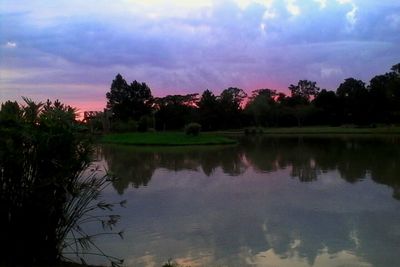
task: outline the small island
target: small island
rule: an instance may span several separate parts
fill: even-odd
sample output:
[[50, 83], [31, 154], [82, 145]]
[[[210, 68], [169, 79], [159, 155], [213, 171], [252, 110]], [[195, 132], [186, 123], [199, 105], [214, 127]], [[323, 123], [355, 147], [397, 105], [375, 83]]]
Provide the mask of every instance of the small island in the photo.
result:
[[126, 145], [149, 146], [182, 146], [205, 145], [223, 145], [236, 144], [236, 140], [230, 138], [215, 134], [209, 133], [202, 133], [198, 135], [189, 135], [182, 132], [147, 132], [143, 133], [137, 132], [133, 132], [129, 133], [121, 133], [109, 134], [102, 137], [101, 140], [102, 143], [106, 143]]

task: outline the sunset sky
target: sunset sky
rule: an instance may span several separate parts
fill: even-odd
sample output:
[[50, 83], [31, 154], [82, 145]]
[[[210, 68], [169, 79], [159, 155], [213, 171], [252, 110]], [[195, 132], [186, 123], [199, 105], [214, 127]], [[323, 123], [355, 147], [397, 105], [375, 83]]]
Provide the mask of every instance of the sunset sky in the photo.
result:
[[374, 75], [387, 72], [393, 64], [400, 63], [400, 0], [390, 0], [220, 0], [191, 1], [177, 0], [164, 1], [158, 0], [123, 0], [119, 1], [93, 0], [0, 0], [0, 102], [7, 100], [21, 100], [22, 95], [36, 100], [59, 99], [82, 110], [101, 110], [106, 104], [105, 96], [115, 75], [120, 72], [128, 81], [137, 80], [148, 84], [156, 96], [171, 94], [200, 93], [208, 88], [218, 95], [222, 89], [232, 86], [243, 88], [248, 92], [260, 88], [270, 88], [285, 92], [289, 84], [296, 83], [300, 79], [315, 80], [320, 87], [334, 90], [345, 78], [354, 77], [368, 82]]

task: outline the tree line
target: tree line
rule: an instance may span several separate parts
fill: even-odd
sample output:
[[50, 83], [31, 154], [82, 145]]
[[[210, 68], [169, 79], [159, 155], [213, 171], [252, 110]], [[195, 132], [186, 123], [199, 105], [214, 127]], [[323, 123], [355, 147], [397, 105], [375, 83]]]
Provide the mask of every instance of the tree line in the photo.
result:
[[296, 84], [288, 87], [290, 94], [288, 95], [273, 89], [266, 88], [255, 90], [249, 95], [242, 89], [233, 87], [223, 90], [220, 95], [215, 95], [211, 90], [206, 90], [200, 95], [196, 93], [183, 95], [168, 95], [164, 97], [154, 97], [148, 85], [137, 81], [128, 84], [121, 74], [116, 75], [107, 94], [107, 109], [110, 114], [113, 129], [118, 131], [133, 130], [145, 131], [149, 129], [162, 130], [174, 130], [181, 129], [190, 122], [200, 123], [203, 130], [207, 131], [238, 128], [251, 126], [270, 127], [281, 127], [323, 125], [337, 126], [347, 124], [366, 126], [377, 124], [392, 124], [400, 122], [400, 63], [393, 66], [389, 72], [373, 77], [368, 85], [363, 81], [353, 78], [346, 78], [335, 91], [320, 89], [315, 81], [301, 80]]

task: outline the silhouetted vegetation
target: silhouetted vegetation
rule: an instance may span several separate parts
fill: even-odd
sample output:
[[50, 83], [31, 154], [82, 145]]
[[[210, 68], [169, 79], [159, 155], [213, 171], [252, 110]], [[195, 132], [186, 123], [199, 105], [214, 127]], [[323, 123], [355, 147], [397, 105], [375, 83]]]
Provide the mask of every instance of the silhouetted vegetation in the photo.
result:
[[[36, 103], [25, 98], [25, 103], [22, 107], [16, 102], [7, 101], [1, 105], [0, 114], [0, 219], [1, 223], [0, 234], [1, 238], [0, 249], [2, 253], [0, 263], [27, 266], [36, 265], [55, 264], [64, 259], [63, 251], [67, 250], [79, 259], [93, 243], [92, 237], [83, 230], [82, 225], [86, 222], [94, 222], [102, 223], [108, 233], [118, 220], [118, 216], [114, 215], [101, 217], [91, 214], [97, 209], [111, 210], [113, 205], [102, 202], [95, 203], [101, 192], [112, 180], [106, 175], [98, 175], [97, 169], [89, 170], [92, 150], [91, 139], [86, 130], [76, 119], [76, 114], [74, 109], [59, 102]], [[121, 262], [117, 259], [106, 255], [100, 250], [94, 250], [99, 255], [104, 256], [116, 264]]]
[[198, 123], [190, 123], [185, 126], [185, 132], [187, 135], [191, 135], [195, 136], [199, 135], [201, 129], [201, 125]]
[[[144, 83], [139, 83], [135, 81], [129, 85], [119, 73], [113, 81], [110, 91], [107, 95], [108, 102], [107, 106], [112, 112], [116, 130], [121, 129], [121, 123], [129, 125], [132, 120], [139, 122], [146, 119], [145, 127], [140, 128], [142, 132], [152, 127], [158, 130], [173, 130], [182, 129], [190, 122], [200, 123], [204, 131], [238, 128], [252, 126], [275, 127], [283, 127], [321, 125], [328, 125], [335, 126], [348, 124], [366, 127], [370, 127], [379, 124], [391, 124], [400, 123], [400, 64], [396, 64], [387, 74], [378, 75], [371, 79], [368, 86], [363, 81], [353, 78], [349, 78], [339, 85], [336, 91], [321, 90], [314, 81], [301, 80], [295, 85], [291, 84], [288, 88], [290, 92], [289, 96], [272, 89], [262, 89], [254, 90], [249, 98], [242, 89], [231, 87], [223, 90], [220, 95], [215, 95], [209, 90], [205, 90], [199, 99], [198, 94], [176, 95], [170, 95], [163, 97], [153, 98], [149, 87]], [[133, 127], [125, 127], [124, 131], [133, 130]]]

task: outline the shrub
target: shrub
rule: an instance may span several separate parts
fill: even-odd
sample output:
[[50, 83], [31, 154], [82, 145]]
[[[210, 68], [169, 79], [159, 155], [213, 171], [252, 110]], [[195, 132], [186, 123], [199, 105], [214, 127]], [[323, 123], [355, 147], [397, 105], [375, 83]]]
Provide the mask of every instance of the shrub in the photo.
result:
[[112, 125], [112, 131], [120, 133], [129, 132], [136, 132], [138, 129], [138, 125], [136, 121], [132, 120], [128, 120], [127, 122], [121, 121], [115, 121]]
[[[3, 255], [0, 259], [0, 266], [4, 263], [18, 266], [45, 265], [54, 265], [63, 258], [63, 250], [70, 245], [74, 251], [74, 255], [82, 255], [83, 250], [94, 243], [80, 226], [89, 217], [110, 226], [116, 223], [116, 217], [109, 217], [106, 221], [89, 213], [98, 209], [110, 209], [113, 205], [101, 202], [93, 203], [100, 195], [100, 191], [112, 181], [106, 176], [97, 177], [96, 172], [89, 174], [84, 171], [90, 166], [92, 150], [91, 138], [83, 126], [76, 121], [76, 115], [74, 109], [59, 102], [35, 103], [29, 99], [25, 99], [26, 105], [21, 107], [13, 102], [6, 102], [0, 108], [0, 220], [2, 224], [0, 231], [1, 240], [0, 247]], [[115, 259], [102, 254], [111, 260]]]
[[187, 135], [191, 135], [195, 136], [199, 135], [201, 129], [201, 125], [198, 123], [190, 123], [186, 125], [184, 130]]
[[151, 128], [153, 128], [154, 124], [153, 118], [149, 116], [142, 116], [139, 121], [137, 130], [140, 132], [146, 132]]
[[247, 135], [263, 134], [264, 132], [262, 128], [260, 127], [248, 127], [244, 129], [244, 134]]

